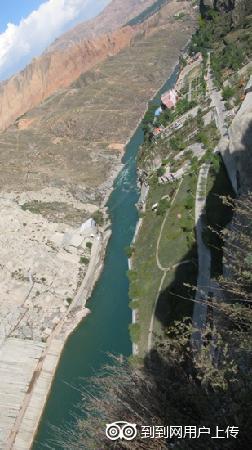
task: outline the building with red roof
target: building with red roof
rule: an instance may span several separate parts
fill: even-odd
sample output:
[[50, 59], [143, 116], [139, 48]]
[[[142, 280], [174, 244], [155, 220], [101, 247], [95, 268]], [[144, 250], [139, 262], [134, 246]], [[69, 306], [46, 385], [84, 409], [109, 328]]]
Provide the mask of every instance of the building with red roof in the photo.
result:
[[167, 109], [171, 109], [175, 107], [177, 102], [178, 97], [177, 93], [175, 89], [171, 89], [163, 94], [161, 97], [161, 102], [163, 107]]

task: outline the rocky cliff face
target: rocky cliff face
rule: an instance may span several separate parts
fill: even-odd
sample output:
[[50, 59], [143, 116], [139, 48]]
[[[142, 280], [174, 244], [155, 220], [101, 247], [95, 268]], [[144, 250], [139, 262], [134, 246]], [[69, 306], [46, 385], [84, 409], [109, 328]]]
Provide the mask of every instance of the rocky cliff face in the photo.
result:
[[71, 30], [65, 33], [48, 48], [49, 51], [61, 50], [85, 39], [92, 39], [100, 35], [112, 32], [127, 23], [131, 19], [140, 13], [155, 2], [157, 0], [112, 0], [102, 12], [96, 18], [78, 25]]
[[0, 85], [0, 130], [4, 130], [19, 117], [59, 89], [67, 87], [83, 73], [89, 70], [108, 57], [116, 54], [125, 47], [129, 46], [132, 38], [138, 31], [130, 27], [119, 27], [133, 16], [138, 14], [156, 0], [130, 0], [126, 2], [119, 0], [113, 0], [97, 18], [79, 25], [59, 39], [40, 57], [35, 59], [22, 71]]
[[9, 126], [15, 119], [38, 104], [57, 90], [68, 86], [79, 77], [81, 73], [88, 71], [98, 63], [103, 61], [109, 56], [115, 55], [122, 49], [129, 45], [135, 32], [131, 27], [125, 27], [113, 33], [98, 37], [97, 39], [89, 40], [74, 44], [69, 48], [62, 51], [57, 50], [46, 54], [36, 59], [21, 72], [0, 86], [0, 129], [2, 130]]

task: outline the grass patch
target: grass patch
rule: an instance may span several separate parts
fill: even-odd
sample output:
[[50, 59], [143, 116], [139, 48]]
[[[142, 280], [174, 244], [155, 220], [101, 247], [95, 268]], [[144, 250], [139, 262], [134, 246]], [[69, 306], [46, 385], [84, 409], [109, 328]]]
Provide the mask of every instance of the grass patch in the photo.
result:
[[164, 226], [159, 248], [159, 258], [163, 267], [169, 267], [177, 264], [190, 249], [192, 244], [194, 241], [194, 208], [196, 188], [197, 180], [196, 176], [187, 175], [184, 179], [177, 194], [176, 200], [171, 207]]
[[85, 211], [75, 208], [68, 204], [63, 202], [45, 202], [36, 200], [32, 200], [34, 201], [27, 202], [21, 205], [22, 210], [30, 212], [34, 214], [40, 214], [45, 217], [52, 222], [63, 222], [71, 225], [78, 224], [82, 223], [87, 217]]
[[[162, 333], [163, 329], [178, 320], [181, 320], [185, 317], [191, 317], [193, 312], [193, 300], [195, 292], [193, 288], [197, 283], [197, 266], [194, 262], [178, 266], [175, 270], [167, 273], [165, 280], [163, 289], [158, 299], [154, 324], [154, 333], [158, 335], [158, 334]], [[196, 253], [196, 243], [188, 253], [187, 257], [190, 259], [195, 259]]]
[[132, 300], [129, 304], [130, 309], [135, 310], [139, 308], [139, 301], [137, 300]]
[[158, 201], [162, 196], [170, 193], [170, 186], [166, 185], [155, 185], [151, 187], [148, 197], [146, 212], [135, 246], [135, 250], [132, 259], [134, 270], [129, 272], [130, 288], [129, 293], [131, 300], [138, 300], [139, 321], [141, 329], [140, 337], [138, 341], [140, 352], [143, 356], [146, 347], [150, 320], [155, 302], [158, 289], [161, 279], [162, 274], [156, 264], [156, 244], [163, 217], [158, 215], [151, 210], [151, 206]]
[[140, 334], [140, 327], [139, 323], [129, 324], [129, 331], [131, 339], [133, 343], [137, 343], [139, 342]]
[[[133, 301], [130, 305], [135, 306], [135, 300], [137, 300], [137, 305], [140, 329], [139, 339], [138, 343], [139, 347], [140, 356], [144, 355], [147, 346], [149, 327], [163, 272], [158, 269], [156, 259], [156, 248], [160, 230], [164, 217], [158, 215], [150, 209], [152, 204], [158, 202], [163, 195], [168, 195], [171, 197], [175, 194], [176, 185], [172, 184], [167, 184], [163, 185], [153, 184], [150, 189], [147, 201], [147, 207], [145, 216], [135, 245], [135, 249], [133, 257], [133, 264], [134, 270], [129, 272], [130, 286], [130, 297]], [[183, 181], [175, 202], [171, 209], [171, 215], [168, 216], [163, 232], [160, 248], [160, 257], [164, 266], [168, 266], [176, 264], [183, 260], [187, 259], [196, 258], [196, 253], [191, 251], [195, 243], [193, 228], [194, 228], [193, 216], [195, 189], [196, 191], [196, 177], [188, 175]], [[183, 280], [189, 283], [197, 277], [197, 269], [194, 263], [183, 266]], [[175, 290], [179, 289], [179, 282], [169, 278], [173, 272], [170, 272], [167, 276], [165, 283], [165, 288], [176, 281], [176, 284], [172, 286]], [[182, 231], [181, 226], [186, 227], [186, 220], [190, 222], [190, 231]], [[183, 303], [181, 299], [174, 313], [171, 317], [178, 317], [177, 311]], [[190, 311], [183, 307], [181, 310], [181, 316], [188, 315]], [[162, 328], [162, 324], [159, 320], [155, 327], [155, 332], [158, 327]], [[185, 294], [184, 288], [181, 284], [180, 289], [181, 295]], [[170, 303], [168, 299], [169, 307], [173, 309], [175, 300]], [[177, 219], [177, 214], [182, 214], [181, 220]], [[166, 314], [170, 315], [170, 308]], [[193, 276], [189, 273], [193, 270]], [[178, 229], [178, 220], [180, 225]]]

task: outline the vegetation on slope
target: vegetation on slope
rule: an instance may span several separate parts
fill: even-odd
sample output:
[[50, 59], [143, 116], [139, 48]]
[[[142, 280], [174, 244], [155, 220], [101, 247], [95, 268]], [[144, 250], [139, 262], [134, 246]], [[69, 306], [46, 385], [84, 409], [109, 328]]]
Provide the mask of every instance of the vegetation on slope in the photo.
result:
[[[186, 318], [171, 324], [172, 311], [176, 311], [177, 302], [170, 310], [171, 298], [159, 316], [159, 323], [163, 321], [162, 338], [156, 340], [154, 348], [135, 366], [125, 362], [112, 365], [106, 373], [94, 379], [95, 392], [99, 391], [102, 396], [85, 396], [88, 414], [87, 420], [80, 422], [77, 440], [69, 440], [69, 449], [80, 449], [84, 442], [89, 448], [118, 449], [203, 449], [207, 448], [235, 450], [243, 450], [252, 446], [250, 429], [252, 424], [251, 401], [252, 397], [251, 362], [252, 314], [251, 310], [252, 280], [251, 272], [252, 258], [251, 194], [244, 198], [233, 200], [226, 198], [223, 206], [218, 195], [232, 193], [219, 157], [212, 154], [219, 137], [213, 124], [203, 125], [202, 113], [185, 125], [195, 129], [185, 136], [185, 128], [174, 132], [172, 137], [150, 141], [148, 135], [139, 157], [140, 167], [150, 173], [150, 191], [143, 223], [144, 233], [140, 235], [141, 243], [140, 250], [134, 245], [134, 259], [143, 258], [137, 266], [144, 268], [141, 274], [135, 271], [130, 274], [132, 299], [137, 297], [137, 308], [145, 314], [150, 296], [153, 307], [154, 294], [160, 283], [161, 273], [157, 274], [155, 261], [158, 232], [162, 219], [171, 206], [170, 201], [163, 213], [154, 215], [151, 205], [163, 195], [170, 195], [169, 188], [163, 194], [164, 186], [157, 183], [170, 158], [183, 151], [188, 143], [201, 143], [206, 151], [200, 162], [211, 162], [211, 176], [208, 182], [208, 190], [206, 218], [213, 231], [207, 236], [213, 259], [212, 276], [216, 276], [217, 290], [204, 300], [207, 307], [207, 325], [201, 332], [202, 345], [196, 350], [192, 340], [194, 333], [190, 319]], [[247, 18], [236, 30], [240, 35], [238, 46], [240, 53], [226, 40], [235, 30], [230, 13], [222, 15], [215, 11], [208, 10], [208, 16], [202, 19], [199, 30], [192, 41], [191, 53], [199, 51], [205, 54], [209, 48], [215, 49], [219, 66], [212, 59], [212, 68], [217, 85], [222, 87], [227, 74], [231, 75], [251, 58], [251, 50], [238, 31], [249, 28]], [[157, 439], [141, 439], [139, 434], [134, 441], [121, 440], [119, 444], [107, 441], [104, 432], [107, 424], [119, 419], [139, 425], [193, 425], [210, 427], [215, 430], [217, 424], [224, 434], [229, 426], [236, 426], [240, 430], [237, 438], [227, 438], [213, 441], [207, 434], [198, 439], [163, 438]], [[172, 240], [166, 233], [162, 249], [165, 262], [179, 251], [179, 244], [171, 252], [165, 253]], [[189, 191], [182, 208], [193, 211], [193, 200]], [[198, 173], [199, 161], [191, 157], [191, 172]], [[141, 328], [137, 327], [134, 337], [141, 344]], [[167, 292], [171, 294], [172, 281], [168, 271]], [[185, 280], [180, 272], [176, 288], [180, 288]], [[229, 277], [221, 277], [223, 261]], [[233, 213], [232, 228], [225, 227]], [[227, 91], [224, 86], [223, 96], [233, 98]], [[153, 162], [161, 157], [161, 163], [158, 168]], [[175, 232], [171, 214], [170, 232]], [[217, 244], [222, 248], [216, 253]], [[189, 301], [186, 292], [183, 299]]]
[[245, 64], [251, 60], [252, 54], [252, 15], [242, 17], [240, 24], [234, 24], [231, 12], [223, 14], [213, 10], [208, 10], [207, 16], [201, 18], [198, 31], [193, 36], [190, 47], [190, 53], [201, 52], [205, 56], [208, 50], [212, 50], [211, 65], [217, 87], [222, 87], [223, 83], [228, 76], [235, 72]]
[[[106, 439], [104, 431], [107, 423], [120, 419], [137, 424], [140, 430], [141, 425], [193, 425], [210, 427], [213, 435], [218, 424], [225, 439], [215, 439], [215, 449], [242, 450], [252, 447], [252, 440], [250, 431], [252, 423], [251, 406], [252, 392], [251, 361], [252, 317], [250, 305], [252, 290], [251, 262], [252, 258], [252, 232], [251, 219], [252, 195], [247, 198], [236, 200], [234, 210], [235, 219], [233, 228], [225, 233], [225, 239], [229, 246], [229, 250], [225, 257], [229, 262], [233, 283], [224, 280], [220, 281], [218, 298], [208, 299], [208, 307], [215, 320], [207, 326], [202, 335], [203, 344], [200, 351], [195, 352], [191, 344], [192, 325], [188, 319], [167, 328], [165, 336], [146, 357], [141, 368], [136, 368], [125, 362], [112, 365], [102, 374], [92, 380], [95, 392], [101, 392], [99, 398], [91, 392], [84, 395], [83, 403], [87, 406], [88, 415], [86, 420], [79, 422], [78, 435], [71, 436], [65, 448], [72, 449], [81, 449], [84, 443], [87, 448], [119, 449], [118, 445]], [[181, 439], [177, 437], [170, 439], [140, 439], [140, 433], [134, 441], [120, 441], [120, 449], [147, 449], [158, 450], [167, 448], [194, 449], [212, 448], [212, 439], [206, 433], [198, 439]], [[235, 438], [226, 436], [225, 432], [229, 426], [239, 427], [239, 435]], [[241, 230], [239, 217], [249, 225]]]

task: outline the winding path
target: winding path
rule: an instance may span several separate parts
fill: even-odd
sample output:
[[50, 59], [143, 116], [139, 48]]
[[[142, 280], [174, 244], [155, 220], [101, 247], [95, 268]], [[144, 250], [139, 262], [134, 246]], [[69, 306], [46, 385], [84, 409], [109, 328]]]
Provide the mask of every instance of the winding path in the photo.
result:
[[181, 185], [183, 181], [183, 177], [179, 183], [179, 185], [173, 197], [170, 207], [167, 211], [162, 223], [159, 234], [156, 247], [156, 262], [157, 266], [163, 274], [161, 279], [156, 298], [154, 305], [149, 328], [148, 337], [148, 344], [147, 348], [149, 352], [152, 348], [153, 342], [153, 332], [156, 308], [159, 296], [163, 286], [167, 272], [175, 269], [181, 265], [191, 263], [191, 260], [186, 260], [169, 267], [163, 267], [160, 261], [159, 256], [159, 249], [163, 231], [165, 224], [170, 213], [170, 210], [174, 203], [177, 197]]

